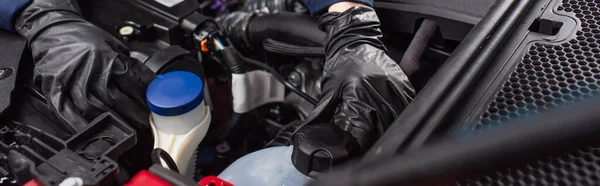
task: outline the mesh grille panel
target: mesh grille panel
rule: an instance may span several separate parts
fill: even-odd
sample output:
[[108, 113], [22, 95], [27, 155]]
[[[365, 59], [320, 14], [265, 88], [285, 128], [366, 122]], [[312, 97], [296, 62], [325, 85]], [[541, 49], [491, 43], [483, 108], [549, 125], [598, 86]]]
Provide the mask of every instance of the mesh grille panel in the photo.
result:
[[[483, 130], [497, 126], [510, 119], [522, 119], [546, 110], [560, 106], [589, 99], [600, 94], [600, 4], [600, 0], [563, 0], [557, 9], [558, 11], [575, 13], [581, 22], [581, 28], [576, 34], [576, 38], [560, 45], [537, 43], [531, 46], [513, 72], [497, 94], [473, 129], [475, 131]], [[590, 147], [560, 157], [550, 158], [521, 168], [504, 171], [476, 180], [471, 180], [456, 185], [600, 185], [600, 148]]]
[[594, 147], [590, 147], [567, 154], [561, 157], [556, 157], [550, 158], [516, 169], [512, 169], [495, 173], [475, 180], [469, 180], [456, 185], [473, 186], [479, 186], [496, 185], [500, 186], [515, 185], [521, 185], [525, 186], [534, 185], [564, 186], [571, 185], [582, 185], [588, 186], [600, 184], [600, 148]]

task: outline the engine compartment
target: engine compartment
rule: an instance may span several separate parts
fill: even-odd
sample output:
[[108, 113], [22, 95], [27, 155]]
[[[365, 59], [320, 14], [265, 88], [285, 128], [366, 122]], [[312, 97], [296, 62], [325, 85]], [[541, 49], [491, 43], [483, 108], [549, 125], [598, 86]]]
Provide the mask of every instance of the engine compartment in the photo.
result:
[[[184, 22], [199, 13], [205, 16], [206, 22], [197, 24], [201, 28], [213, 16], [218, 23], [231, 13], [258, 13], [262, 15], [254, 15], [252, 23], [248, 28], [248, 38], [235, 42], [233, 36], [227, 36], [242, 54], [265, 63], [275, 69], [289, 82], [302, 92], [306, 92], [312, 98], [317, 99], [319, 94], [319, 83], [322, 69], [325, 62], [322, 54], [300, 53], [290, 53], [288, 45], [297, 46], [307, 50], [321, 46], [325, 35], [323, 31], [318, 29], [317, 19], [306, 14], [306, 10], [298, 9], [302, 6], [292, 1], [249, 1], [245, 2], [223, 1], [226, 11], [211, 9], [216, 5], [205, 2], [185, 1], [171, 8], [166, 8], [153, 1], [136, 0], [131, 2], [111, 1], [83, 1], [81, 5], [86, 18], [116, 36], [123, 38], [133, 51], [149, 56], [155, 51], [165, 47], [177, 45], [189, 50], [199, 50], [197, 35], [198, 30], [191, 32], [176, 22]], [[283, 103], [272, 103], [257, 108], [245, 114], [240, 115], [233, 113], [230, 107], [232, 96], [223, 92], [231, 92], [228, 86], [230, 79], [229, 69], [214, 54], [201, 52], [203, 66], [212, 104], [213, 114], [213, 124], [201, 147], [209, 149], [229, 149], [224, 152], [215, 152], [222, 162], [207, 163], [215, 169], [205, 168], [204, 175], [215, 175], [224, 167], [242, 155], [261, 149], [276, 137], [279, 132], [292, 122], [304, 119], [314, 109], [312, 104], [293, 92], [287, 92]], [[437, 29], [435, 35], [419, 63], [422, 67], [418, 72], [411, 76], [411, 80], [417, 90], [424, 86], [429, 79], [448, 57], [459, 41], [444, 38]], [[384, 41], [390, 55], [399, 63], [414, 35], [410, 33], [403, 33], [391, 29], [387, 33], [384, 27]], [[126, 38], [118, 33], [120, 29], [128, 26], [136, 27], [135, 36]], [[171, 13], [184, 11], [193, 12], [187, 17]], [[382, 17], [401, 16], [391, 13], [378, 15]], [[110, 12], [113, 7], [120, 7], [123, 9]], [[285, 51], [277, 50], [281, 42]], [[227, 32], [229, 28], [223, 28], [222, 32]], [[195, 10], [187, 7], [201, 7]], [[420, 21], [413, 23], [420, 26]], [[110, 20], [106, 15], [112, 15]], [[413, 26], [416, 30], [419, 26]]]
[[[321, 93], [322, 72], [325, 61], [323, 46], [325, 32], [319, 29], [317, 18], [309, 15], [302, 5], [293, 0], [222, 0], [208, 1], [186, 0], [80, 0], [79, 5], [84, 18], [121, 40], [130, 50], [130, 56], [139, 60], [159, 75], [182, 70], [192, 72], [201, 78], [204, 83], [204, 100], [212, 116], [207, 134], [197, 148], [193, 177], [195, 181], [209, 175], [217, 175], [240, 157], [267, 147], [289, 145], [289, 140], [297, 125], [311, 113]], [[97, 129], [92, 125], [84, 132], [76, 134], [44, 131], [26, 124], [14, 123], [1, 129], [3, 153], [15, 148], [11, 143], [16, 142], [24, 163], [34, 155], [33, 165], [22, 166], [25, 176], [18, 178], [9, 177], [19, 171], [8, 170], [8, 165], [2, 160], [3, 176], [19, 184], [31, 179], [32, 175], [26, 172], [35, 172], [32, 176], [48, 178], [45, 183], [56, 186], [68, 175], [72, 176], [74, 172], [90, 169], [89, 175], [80, 175], [86, 183], [105, 184], [121, 184], [124, 179], [149, 166], [134, 160], [136, 156], [152, 156], [148, 153], [154, 141], [153, 136], [135, 136], [126, 125], [115, 116], [108, 114], [97, 120], [98, 124], [110, 120], [114, 127]], [[374, 7], [382, 21], [383, 41], [389, 55], [406, 71], [410, 71], [409, 78], [418, 93], [445, 62], [477, 22], [477, 15], [455, 19], [441, 18], [441, 14], [424, 11], [414, 12], [403, 8], [408, 2], [384, 1], [376, 3]], [[278, 101], [253, 100], [259, 102], [239, 114], [233, 98], [236, 91], [232, 82], [235, 69], [228, 62], [224, 50], [226, 46], [234, 46], [242, 57], [243, 61], [261, 63], [247, 66], [248, 71], [265, 70], [275, 77], [257, 80], [269, 85], [265, 90], [253, 90], [267, 95], [265, 99], [274, 99]], [[45, 163], [55, 167], [62, 163], [51, 158], [63, 158], [72, 156], [84, 163], [74, 163], [78, 170], [71, 172], [69, 165], [58, 169], [27, 170]], [[93, 152], [97, 153], [83, 160], [76, 156]], [[104, 134], [89, 139], [90, 133]], [[119, 131], [129, 138], [119, 139]], [[46, 172], [61, 172], [51, 176]], [[284, 92], [270, 91], [282, 89], [286, 87]], [[132, 149], [145, 149], [134, 153]], [[107, 158], [103, 162], [95, 157]], [[137, 137], [135, 144], [130, 140]], [[112, 177], [108, 182], [104, 177]], [[86, 148], [96, 147], [95, 151]]]
[[[60, 71], [34, 69], [43, 55], [36, 55], [34, 42], [0, 29], [0, 185], [596, 185], [600, 177], [597, 139], [600, 102], [596, 101], [600, 85], [598, 76], [599, 3], [591, 0], [380, 0], [372, 4], [381, 24], [374, 31], [383, 43], [385, 54], [391, 56], [414, 86], [410, 100], [388, 125], [384, 125], [368, 149], [356, 145], [357, 137], [349, 135], [342, 125], [303, 125], [327, 92], [325, 32], [319, 28], [318, 16], [309, 15], [302, 5], [292, 0], [68, 0], [61, 11], [41, 11], [67, 15], [70, 22], [85, 23], [88, 32], [111, 37], [95, 40], [89, 36], [75, 41], [72, 50], [88, 55], [112, 42], [108, 53], [140, 63], [159, 76], [146, 88], [144, 104], [153, 112], [143, 113], [143, 121], [151, 122], [147, 129], [112, 111], [90, 114], [85, 123], [57, 122], [56, 113], [46, 108], [51, 98], [34, 86], [35, 70], [44, 72], [53, 79]], [[56, 66], [100, 64], [120, 65], [101, 61], [73, 60], [68, 53], [53, 53]], [[48, 41], [72, 40], [61, 28], [47, 30], [62, 37], [40, 37]], [[164, 94], [182, 94], [185, 99], [163, 99]], [[132, 113], [141, 113], [120, 102], [115, 105]], [[65, 46], [48, 45], [37, 54]], [[63, 27], [65, 32], [81, 37], [79, 32]], [[79, 84], [67, 82], [67, 88]]]

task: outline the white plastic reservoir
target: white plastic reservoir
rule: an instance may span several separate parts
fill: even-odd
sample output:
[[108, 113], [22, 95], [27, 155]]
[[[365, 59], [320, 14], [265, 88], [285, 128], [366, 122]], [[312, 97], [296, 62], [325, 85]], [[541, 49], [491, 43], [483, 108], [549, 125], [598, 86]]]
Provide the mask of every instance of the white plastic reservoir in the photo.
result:
[[154, 148], [161, 148], [168, 152], [175, 162], [182, 175], [192, 177], [195, 169], [195, 152], [198, 145], [206, 135], [211, 121], [210, 109], [204, 103], [203, 81], [198, 76], [190, 72], [180, 71], [175, 71], [156, 76], [156, 79], [149, 86], [147, 90], [147, 102], [151, 111], [150, 122], [155, 140], [154, 144]]
[[282, 147], [272, 147], [260, 150], [247, 155], [240, 158], [233, 163], [221, 173], [218, 177], [234, 185], [238, 186], [302, 186], [312, 179], [304, 175], [297, 170], [292, 163], [291, 158], [293, 147], [280, 146]]

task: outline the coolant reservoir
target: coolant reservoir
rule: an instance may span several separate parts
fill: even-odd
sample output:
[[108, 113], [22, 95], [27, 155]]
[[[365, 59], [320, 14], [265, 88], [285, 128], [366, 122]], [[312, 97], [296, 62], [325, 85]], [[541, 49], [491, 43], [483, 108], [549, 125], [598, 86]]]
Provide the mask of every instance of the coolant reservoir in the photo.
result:
[[203, 89], [204, 85], [200, 77], [190, 72], [180, 71], [176, 71], [160, 75], [150, 84], [147, 90], [147, 102], [151, 111], [150, 122], [155, 140], [154, 145], [155, 148], [161, 148], [168, 152], [175, 162], [182, 175], [190, 177], [193, 176], [195, 168], [195, 152], [198, 145], [206, 135], [211, 120], [210, 109], [204, 104]]
[[234, 185], [249, 186], [303, 186], [311, 179], [297, 170], [292, 163], [291, 156], [293, 149], [292, 145], [288, 147], [282, 146], [280, 147], [272, 147], [260, 150], [247, 155], [237, 160], [221, 173], [218, 177]]

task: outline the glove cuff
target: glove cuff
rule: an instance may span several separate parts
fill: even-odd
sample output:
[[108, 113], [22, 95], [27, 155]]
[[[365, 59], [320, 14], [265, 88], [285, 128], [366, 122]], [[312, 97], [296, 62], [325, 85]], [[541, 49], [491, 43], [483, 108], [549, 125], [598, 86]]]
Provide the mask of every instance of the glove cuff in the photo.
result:
[[0, 0], [0, 29], [10, 31], [15, 31], [14, 24], [15, 18], [26, 5], [28, 5], [31, 0]]
[[[328, 7], [336, 3], [341, 2], [340, 0], [317, 0], [308, 2], [303, 1], [304, 4], [307, 8], [311, 14], [316, 14], [322, 11]], [[362, 3], [371, 7], [372, 7], [373, 1], [374, 0], [346, 0], [349, 2], [353, 2]]]
[[382, 33], [380, 29], [380, 22], [373, 8], [362, 6], [358, 6], [349, 9], [342, 13], [336, 12], [332, 12], [322, 15], [320, 21], [320, 28], [327, 32], [325, 51], [328, 57], [347, 45], [363, 43], [371, 45], [385, 51], [386, 49], [382, 42], [378, 38], [382, 37]]

